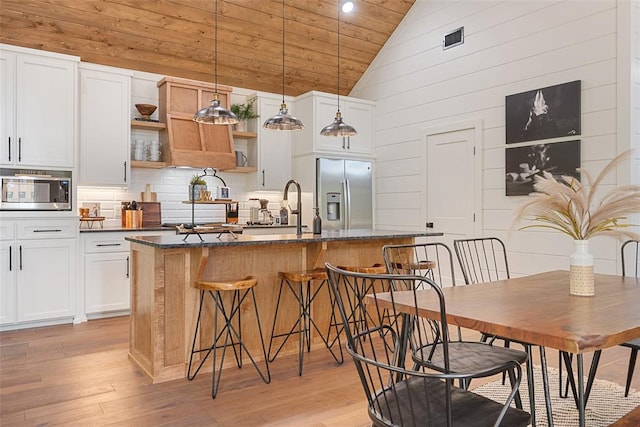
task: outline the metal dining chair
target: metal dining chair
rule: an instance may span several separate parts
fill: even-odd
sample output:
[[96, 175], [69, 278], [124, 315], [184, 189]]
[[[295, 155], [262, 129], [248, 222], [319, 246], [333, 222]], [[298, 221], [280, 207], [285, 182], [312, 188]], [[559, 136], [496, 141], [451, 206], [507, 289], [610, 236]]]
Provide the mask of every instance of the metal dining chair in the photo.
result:
[[[485, 237], [484, 238], [454, 239], [454, 249], [462, 271], [465, 282], [468, 285], [510, 279], [510, 274], [506, 246], [498, 237]], [[493, 342], [498, 339], [504, 341], [507, 348], [511, 341], [523, 346], [529, 357], [527, 365], [527, 370], [530, 392], [530, 401], [532, 418], [535, 426], [535, 402], [533, 390], [533, 360], [532, 355], [533, 345], [527, 342], [508, 340], [501, 337], [489, 337], [483, 335], [483, 340]], [[547, 368], [546, 355], [544, 346], [538, 346], [539, 351], [547, 417], [549, 425], [553, 424]]]
[[[345, 329], [347, 351], [353, 358], [368, 404], [368, 414], [374, 426], [416, 426], [420, 425], [459, 426], [527, 426], [531, 418], [527, 412], [511, 406], [516, 396], [522, 375], [521, 362], [510, 360], [498, 360], [502, 349], [478, 342], [473, 343], [496, 355], [496, 361], [490, 369], [471, 365], [456, 367], [452, 358], [454, 342], [449, 339], [445, 302], [439, 286], [433, 280], [420, 276], [406, 276], [390, 274], [371, 274], [352, 272], [340, 269], [328, 263], [325, 265], [337, 307], [344, 324], [354, 326]], [[421, 328], [416, 328], [414, 320], [419, 318], [417, 307], [410, 313], [400, 313], [393, 304], [391, 308], [378, 305], [380, 292], [392, 295], [401, 290], [413, 292], [414, 303], [418, 289], [433, 291], [432, 297], [439, 301], [440, 313], [439, 322], [442, 326], [439, 342], [433, 343]], [[491, 400], [476, 394], [472, 391], [454, 386], [455, 379], [467, 382], [473, 378], [490, 376], [505, 370], [511, 372], [513, 377], [510, 393], [504, 403]], [[422, 352], [422, 360], [437, 353], [441, 364], [437, 370], [404, 368], [408, 357], [405, 352], [409, 334]], [[355, 306], [344, 297], [343, 287], [347, 283], [366, 283], [368, 286], [355, 286], [355, 289], [368, 289], [367, 297], [361, 293]], [[368, 323], [349, 323], [352, 310], [365, 311], [356, 317], [369, 319]], [[401, 319], [397, 322], [388, 323], [389, 318]], [[521, 352], [526, 360], [527, 355]]]
[[[446, 244], [439, 242], [391, 245], [383, 245], [383, 256], [388, 273], [409, 276], [422, 276], [430, 279], [439, 286], [455, 286], [456, 282], [453, 257], [452, 252]], [[465, 342], [462, 337], [461, 328], [457, 327], [457, 340], [450, 340], [450, 359], [453, 366], [471, 364], [477, 367], [489, 368], [497, 363], [496, 355], [506, 358], [510, 357], [523, 363], [527, 360], [525, 353], [518, 351], [514, 353], [511, 349], [497, 347], [490, 352], [486, 352], [487, 344], [480, 342]], [[415, 363], [436, 369], [442, 365], [442, 360], [434, 360], [430, 353], [427, 360], [423, 360], [424, 352], [420, 345], [412, 342], [412, 349]], [[413, 321], [419, 323], [419, 327], [424, 331], [429, 331], [433, 342], [437, 342], [442, 328], [440, 322], [430, 319], [418, 318]], [[423, 283], [419, 282], [413, 284], [418, 290]], [[516, 397], [516, 404], [521, 405], [519, 393]], [[461, 384], [465, 389], [469, 386], [468, 382]], [[431, 344], [427, 347], [431, 349]]]

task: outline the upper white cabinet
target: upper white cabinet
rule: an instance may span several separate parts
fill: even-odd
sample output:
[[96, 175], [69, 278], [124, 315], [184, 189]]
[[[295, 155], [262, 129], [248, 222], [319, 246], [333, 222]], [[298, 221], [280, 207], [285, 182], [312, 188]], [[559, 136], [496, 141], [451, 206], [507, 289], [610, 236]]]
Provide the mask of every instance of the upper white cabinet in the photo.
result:
[[304, 130], [294, 133], [293, 137], [294, 157], [315, 153], [338, 155], [342, 157], [351, 155], [360, 156], [372, 156], [374, 151], [373, 138], [375, 126], [374, 122], [375, 102], [348, 97], [340, 97], [340, 108], [344, 121], [355, 128], [359, 134], [351, 137], [330, 137], [320, 135], [320, 129], [333, 122], [338, 108], [338, 100], [336, 95], [313, 91], [296, 97], [295, 103], [296, 117], [302, 120], [305, 126]]
[[80, 58], [5, 45], [0, 45], [0, 109], [0, 133], [2, 137], [0, 156], [0, 164], [9, 166], [30, 167], [58, 167], [73, 168], [76, 136], [76, 114], [77, 110], [76, 95], [77, 67]]
[[131, 73], [123, 70], [86, 63], [80, 63], [80, 143], [79, 184], [98, 186], [128, 186], [130, 179], [130, 125]]
[[[282, 97], [274, 94], [258, 93], [256, 104], [260, 117], [257, 121], [257, 144], [248, 145], [248, 158], [255, 161], [257, 170], [254, 190], [273, 190], [282, 191], [286, 183], [291, 177], [291, 156], [292, 132], [263, 129], [262, 123], [279, 112], [282, 102]], [[291, 108], [289, 114], [293, 114]]]

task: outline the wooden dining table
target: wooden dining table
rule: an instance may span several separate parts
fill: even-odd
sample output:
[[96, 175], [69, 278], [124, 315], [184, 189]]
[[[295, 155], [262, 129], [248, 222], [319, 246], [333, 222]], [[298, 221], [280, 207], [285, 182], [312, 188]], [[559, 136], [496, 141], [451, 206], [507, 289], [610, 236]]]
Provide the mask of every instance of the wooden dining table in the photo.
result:
[[[493, 335], [576, 354], [577, 364], [579, 425], [585, 426], [583, 364], [583, 354], [615, 346], [631, 339], [640, 337], [640, 278], [595, 274], [595, 296], [588, 297], [569, 295], [569, 271], [550, 271], [528, 276], [478, 284], [443, 288], [447, 321], [451, 324]], [[400, 291], [394, 293], [392, 302], [390, 293], [376, 295], [377, 305], [390, 308], [395, 304], [396, 311], [414, 314], [417, 310], [419, 316], [439, 320], [440, 306], [432, 290], [417, 290], [415, 303], [412, 291]]]

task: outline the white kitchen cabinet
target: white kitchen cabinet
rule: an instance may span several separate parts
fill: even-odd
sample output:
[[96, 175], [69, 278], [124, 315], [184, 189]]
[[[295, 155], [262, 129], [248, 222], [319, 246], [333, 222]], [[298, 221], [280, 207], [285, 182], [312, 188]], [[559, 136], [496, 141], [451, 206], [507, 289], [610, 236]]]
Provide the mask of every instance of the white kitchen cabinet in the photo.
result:
[[[260, 117], [257, 121], [257, 143], [248, 145], [248, 158], [254, 161], [257, 169], [253, 190], [271, 190], [282, 191], [286, 183], [291, 177], [291, 156], [292, 132], [263, 129], [262, 123], [279, 112], [282, 102], [282, 97], [274, 94], [258, 93], [256, 105]], [[289, 113], [293, 115], [293, 111], [290, 107]]]
[[0, 45], [0, 92], [2, 148], [0, 152], [0, 164], [9, 166], [30, 167], [58, 167], [73, 168], [75, 160], [77, 103], [76, 98], [77, 65], [80, 58], [67, 55], [63, 55], [6, 45]]
[[[84, 310], [88, 318], [94, 318], [124, 314], [128, 314], [130, 307], [130, 253], [129, 242], [124, 238], [132, 232], [108, 231], [81, 232], [81, 240], [83, 244], [83, 278], [85, 299]], [[164, 235], [176, 234], [172, 229], [168, 231], [136, 231], [135, 235]]]
[[58, 219], [3, 220], [2, 240], [0, 244], [2, 260], [2, 267], [0, 291], [3, 300], [1, 304], [0, 323], [4, 327], [22, 327], [43, 324], [37, 322], [66, 319], [75, 316], [75, 295], [77, 252], [77, 237], [78, 221], [74, 218]]
[[14, 249], [15, 229], [15, 225], [9, 221], [3, 221], [0, 225], [0, 324], [12, 323], [16, 321], [16, 285], [15, 264], [13, 253]]
[[84, 272], [85, 294], [85, 311], [88, 315], [92, 314], [126, 310], [130, 310], [130, 264], [129, 243], [124, 239], [126, 234], [118, 232], [97, 232], [93, 233], [82, 233], [82, 239], [84, 243]]
[[128, 71], [92, 64], [80, 63], [80, 140], [79, 185], [98, 186], [128, 186], [130, 179], [130, 126], [131, 80], [132, 74]]
[[348, 97], [340, 97], [340, 110], [345, 122], [355, 128], [358, 134], [351, 137], [332, 137], [320, 135], [320, 130], [334, 121], [338, 107], [337, 95], [313, 91], [299, 96], [295, 99], [296, 116], [303, 121], [305, 128], [295, 133], [293, 137], [294, 156], [302, 156], [315, 153], [343, 156], [372, 156], [374, 152], [373, 138], [375, 126], [374, 122], [375, 102]]

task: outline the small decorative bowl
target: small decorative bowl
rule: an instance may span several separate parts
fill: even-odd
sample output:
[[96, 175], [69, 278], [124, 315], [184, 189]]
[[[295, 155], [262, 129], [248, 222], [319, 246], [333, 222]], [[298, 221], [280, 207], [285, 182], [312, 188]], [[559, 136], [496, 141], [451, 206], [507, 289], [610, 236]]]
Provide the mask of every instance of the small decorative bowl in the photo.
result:
[[149, 104], [135, 104], [135, 106], [138, 111], [141, 115], [144, 120], [150, 120], [150, 116], [154, 113], [157, 108], [157, 106]]

